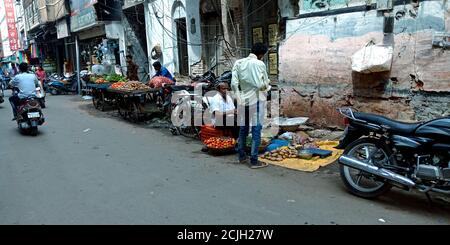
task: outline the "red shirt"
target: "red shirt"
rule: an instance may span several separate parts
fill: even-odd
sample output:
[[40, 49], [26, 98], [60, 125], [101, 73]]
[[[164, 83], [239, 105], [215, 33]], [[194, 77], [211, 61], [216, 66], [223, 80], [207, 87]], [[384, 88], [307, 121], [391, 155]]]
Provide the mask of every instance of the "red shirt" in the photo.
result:
[[37, 78], [41, 81], [45, 80], [46, 76], [46, 74], [44, 70], [37, 70], [36, 73]]

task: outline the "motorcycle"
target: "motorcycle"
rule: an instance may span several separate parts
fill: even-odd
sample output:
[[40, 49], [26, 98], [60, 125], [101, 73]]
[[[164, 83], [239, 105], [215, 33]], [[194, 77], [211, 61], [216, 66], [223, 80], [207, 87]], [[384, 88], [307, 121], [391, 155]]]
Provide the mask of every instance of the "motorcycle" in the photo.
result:
[[24, 134], [29, 134], [32, 136], [36, 136], [38, 133], [38, 126], [44, 125], [45, 121], [39, 101], [33, 97], [29, 97], [31, 98], [22, 99], [17, 112], [17, 119], [16, 119], [20, 132]]
[[8, 76], [0, 75], [0, 80], [1, 78], [0, 84], [1, 90], [5, 90], [10, 89], [10, 85], [9, 84], [11, 80], [12, 79]]
[[4, 90], [3, 85], [0, 89], [0, 104], [4, 102]]
[[39, 103], [41, 107], [41, 108], [45, 109], [46, 108], [45, 99], [46, 95], [44, 90], [42, 89], [44, 88], [38, 87], [36, 89], [36, 99]]
[[47, 91], [51, 93], [52, 95], [67, 94], [74, 93], [78, 93], [78, 85], [77, 76], [78, 75], [74, 74], [69, 76], [65, 75], [62, 79], [56, 75], [52, 75], [49, 79], [49, 81], [47, 85], [48, 89]]
[[341, 179], [350, 193], [363, 198], [375, 198], [389, 191], [393, 186], [406, 190], [416, 189], [425, 194], [431, 203], [429, 193], [432, 192], [450, 195], [450, 116], [445, 117], [426, 122], [416, 123], [403, 123], [378, 115], [357, 112], [349, 108], [343, 108], [338, 111], [344, 116], [347, 127], [338, 149], [345, 149], [343, 156], [339, 158]]
[[[213, 71], [215, 66], [201, 76], [192, 79], [191, 86], [186, 87], [180, 86], [173, 86], [166, 98], [166, 104], [171, 103], [171, 111], [172, 118], [181, 121], [181, 125], [171, 128], [171, 133], [174, 135], [180, 135], [193, 138], [199, 138], [200, 128], [196, 123], [193, 115], [201, 113], [201, 116], [209, 107], [209, 103], [208, 99], [205, 95], [209, 92], [215, 90], [218, 84], [225, 82], [231, 85], [231, 73], [230, 71], [223, 73], [220, 77], [216, 77]], [[199, 87], [201, 87], [202, 94], [195, 94], [194, 91]], [[172, 103], [172, 97], [175, 92], [177, 93], [177, 100]], [[189, 116], [192, 118], [184, 118]]]

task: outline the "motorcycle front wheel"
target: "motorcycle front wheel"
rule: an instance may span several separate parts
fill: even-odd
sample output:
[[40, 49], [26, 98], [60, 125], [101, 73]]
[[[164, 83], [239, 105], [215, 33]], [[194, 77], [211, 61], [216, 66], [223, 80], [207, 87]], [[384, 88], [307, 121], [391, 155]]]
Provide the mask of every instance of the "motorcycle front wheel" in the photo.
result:
[[[363, 198], [372, 199], [384, 194], [392, 188], [392, 185], [385, 182], [380, 181], [376, 176], [344, 165], [340, 165], [340, 174], [344, 184], [349, 192], [352, 194]], [[374, 165], [374, 161], [380, 163], [382, 162], [387, 163], [389, 160], [390, 150], [384, 147], [378, 147], [377, 139], [367, 138], [362, 138], [349, 145], [344, 152], [344, 155], [357, 159], [370, 165]]]

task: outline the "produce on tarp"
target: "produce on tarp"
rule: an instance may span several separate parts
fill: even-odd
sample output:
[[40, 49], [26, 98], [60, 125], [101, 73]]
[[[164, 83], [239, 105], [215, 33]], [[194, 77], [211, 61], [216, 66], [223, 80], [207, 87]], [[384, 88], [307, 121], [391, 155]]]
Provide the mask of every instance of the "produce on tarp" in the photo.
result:
[[294, 148], [296, 147], [282, 147], [282, 148], [268, 152], [267, 152], [260, 158], [266, 159], [272, 161], [282, 161], [289, 158], [298, 158], [298, 151]]

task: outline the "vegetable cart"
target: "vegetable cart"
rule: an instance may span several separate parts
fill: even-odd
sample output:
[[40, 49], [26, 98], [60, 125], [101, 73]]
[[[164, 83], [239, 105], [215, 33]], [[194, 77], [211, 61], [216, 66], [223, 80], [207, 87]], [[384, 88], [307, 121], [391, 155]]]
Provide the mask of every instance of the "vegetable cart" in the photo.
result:
[[156, 95], [159, 91], [159, 89], [149, 89], [129, 90], [125, 90], [108, 88], [107, 92], [115, 95], [119, 115], [126, 120], [136, 123], [140, 121], [143, 118], [152, 114], [156, 112], [160, 112], [160, 109], [155, 101]]
[[114, 93], [109, 93], [108, 88], [113, 84], [109, 83], [93, 84], [92, 83], [87, 85], [91, 90], [93, 104], [96, 109], [103, 111], [105, 111], [105, 106], [110, 106], [114, 107], [116, 104], [116, 97]]

